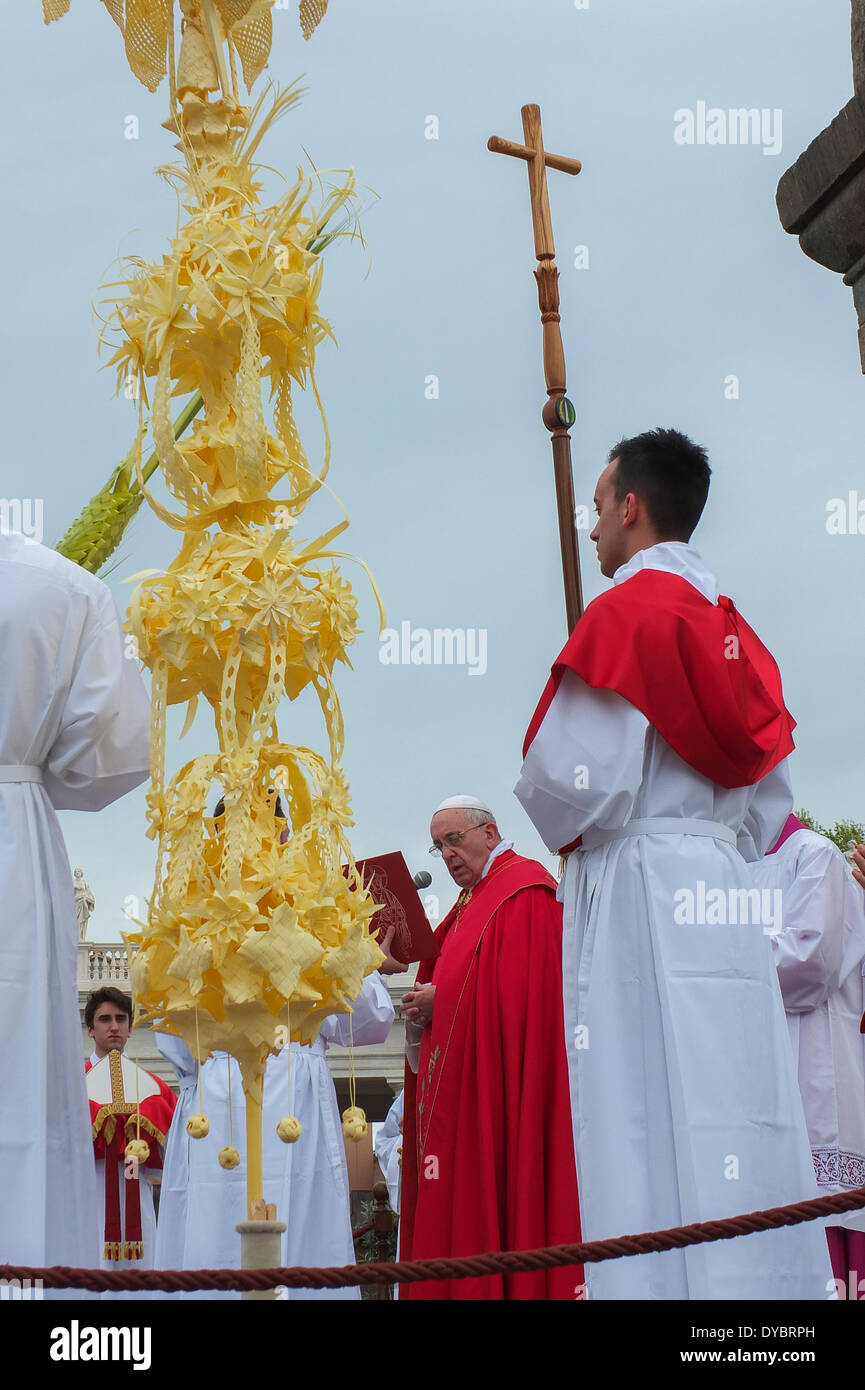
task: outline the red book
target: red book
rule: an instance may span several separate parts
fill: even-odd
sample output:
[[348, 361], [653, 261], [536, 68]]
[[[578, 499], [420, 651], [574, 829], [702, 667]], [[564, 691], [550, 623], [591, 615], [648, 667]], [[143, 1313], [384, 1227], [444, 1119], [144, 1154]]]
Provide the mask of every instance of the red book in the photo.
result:
[[380, 909], [374, 916], [372, 924], [375, 937], [379, 941], [395, 921], [396, 929], [390, 948], [391, 954], [407, 965], [412, 962], [434, 958], [439, 950], [434, 934], [422, 906], [419, 892], [414, 883], [402, 853], [399, 851], [356, 861], [358, 871]]

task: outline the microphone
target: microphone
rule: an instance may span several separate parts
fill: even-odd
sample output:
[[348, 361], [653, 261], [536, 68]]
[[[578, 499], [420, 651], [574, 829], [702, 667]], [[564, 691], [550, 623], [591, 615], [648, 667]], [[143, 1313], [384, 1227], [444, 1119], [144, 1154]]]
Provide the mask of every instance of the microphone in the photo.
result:
[[432, 875], [427, 871], [420, 871], [413, 876], [413, 882], [415, 886], [419, 891], [428, 887], [432, 882]]

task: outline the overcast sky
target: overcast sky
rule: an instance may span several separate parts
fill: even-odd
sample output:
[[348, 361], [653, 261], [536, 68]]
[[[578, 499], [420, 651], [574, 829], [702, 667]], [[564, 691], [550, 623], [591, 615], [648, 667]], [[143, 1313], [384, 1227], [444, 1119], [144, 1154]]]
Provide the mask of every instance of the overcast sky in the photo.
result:
[[[356, 856], [402, 848], [412, 869], [432, 868], [443, 912], [454, 896], [448, 874], [426, 856], [430, 809], [460, 790], [488, 799], [518, 850], [550, 861], [513, 795], [523, 733], [565, 632], [549, 440], [539, 418], [544, 395], [526, 167], [486, 151], [489, 134], [521, 139], [520, 105], [540, 103], [547, 149], [583, 160], [580, 177], [549, 173], [570, 395], [579, 414], [572, 438], [577, 503], [588, 506], [610, 444], [659, 423], [683, 429], [708, 448], [714, 472], [708, 506], [693, 543], [779, 661], [798, 733], [792, 764], [795, 798], [820, 819], [865, 818], [861, 719], [865, 658], [860, 619], [865, 535], [827, 533], [827, 506], [855, 491], [865, 504], [863, 397], [852, 295], [837, 276], [809, 261], [777, 222], [777, 179], [852, 95], [848, 0], [470, 0], [335, 0], [311, 42], [301, 40], [294, 1], [275, 15], [270, 76], [283, 87], [303, 74], [308, 93], [262, 146], [262, 159], [290, 175], [306, 151], [320, 169], [351, 167], [368, 188], [364, 247], [347, 243], [328, 249], [321, 305], [339, 340], [320, 349], [319, 377], [335, 446], [330, 481], [353, 519], [342, 543], [372, 567], [393, 629], [461, 629], [475, 637], [475, 666], [384, 664], [368, 582], [357, 566], [342, 566], [358, 593], [364, 632], [337, 680], [347, 726], [346, 767], [354, 795]], [[75, 0], [66, 19], [44, 28], [38, 0], [14, 0], [4, 15], [3, 268], [4, 497], [43, 499], [45, 543], [52, 546], [133, 442], [135, 412], [100, 366], [91, 303], [115, 276], [117, 254], [158, 257], [175, 227], [174, 198], [152, 171], [176, 156], [166, 131], [167, 90], [151, 95], [129, 73], [118, 29], [95, 0]], [[72, 864], [82, 866], [97, 898], [90, 939], [116, 939], [125, 898], [149, 896], [155, 855], [144, 833], [144, 787], [102, 814], [60, 813]], [[129, 603], [128, 574], [170, 564], [178, 539], [145, 508], [130, 528], [109, 582], [121, 609]], [[325, 750], [318, 708], [303, 697], [280, 711], [281, 738]], [[181, 715], [171, 712], [167, 771], [218, 746], [206, 713], [180, 746]], [[698, 142], [707, 121], [722, 135], [730, 108], [757, 108], [762, 124], [748, 144]], [[580, 545], [587, 598], [605, 588], [586, 529]], [[338, 518], [326, 498], [310, 508], [298, 530], [311, 537]], [[313, 417], [304, 411], [304, 441], [313, 460], [322, 443]]]

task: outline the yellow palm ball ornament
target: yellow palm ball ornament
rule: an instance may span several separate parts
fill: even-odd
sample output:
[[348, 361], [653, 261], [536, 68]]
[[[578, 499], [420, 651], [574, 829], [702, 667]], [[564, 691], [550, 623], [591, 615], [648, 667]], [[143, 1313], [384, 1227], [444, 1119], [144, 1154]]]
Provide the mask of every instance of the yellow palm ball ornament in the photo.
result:
[[299, 1139], [302, 1132], [302, 1125], [296, 1117], [292, 1116], [286, 1116], [281, 1119], [276, 1128], [276, 1132], [281, 1141], [288, 1143], [294, 1143]]
[[[146, 923], [126, 940], [137, 949], [130, 973], [138, 1020], [181, 1036], [200, 1063], [219, 1048], [239, 1063], [246, 1100], [249, 1205], [262, 1200], [261, 1107], [265, 1063], [278, 1049], [276, 1019], [288, 1015], [290, 1039], [311, 1044], [325, 1016], [346, 1010], [383, 957], [369, 930], [375, 906], [355, 867], [345, 829], [353, 823], [343, 765], [344, 729], [332, 673], [357, 635], [357, 605], [350, 586], [336, 570], [333, 542], [348, 524], [347, 515], [313, 540], [295, 532], [306, 503], [325, 485], [331, 447], [315, 377], [316, 348], [332, 331], [318, 310], [323, 247], [335, 234], [333, 217], [353, 207], [355, 180], [348, 173], [314, 206], [321, 179], [298, 176], [275, 203], [262, 206], [263, 169], [253, 161], [265, 131], [300, 99], [297, 88], [242, 106], [237, 63], [248, 91], [269, 59], [272, 32], [271, 0], [107, 0], [133, 72], [153, 92], [168, 74], [171, 113], [164, 126], [175, 135], [184, 161], [158, 171], [177, 190], [178, 231], [160, 261], [133, 260], [105, 321], [104, 341], [111, 335], [118, 385], [139, 401], [139, 438], [133, 454], [136, 484], [157, 516], [178, 533], [181, 548], [167, 570], [140, 575], [125, 626], [152, 678], [151, 783], [147, 796], [148, 835], [158, 843], [155, 881]], [[185, 735], [202, 700], [213, 712], [218, 751], [189, 760], [165, 783], [166, 707], [186, 705]], [[319, 704], [328, 740], [327, 756], [281, 741], [276, 721], [280, 703], [308, 691]], [[293, 412], [293, 388], [311, 389], [323, 422], [323, 462], [314, 470], [301, 443]], [[145, 406], [168, 497], [162, 501], [148, 490], [141, 470]], [[205, 405], [187, 436], [175, 437], [171, 401], [198, 392]], [[307, 38], [323, 15], [327, 0], [301, 0], [300, 17]], [[67, 13], [69, 0], [43, 0], [46, 23]], [[199, 1113], [186, 1126], [195, 1138], [208, 1134], [209, 1122]], [[361, 1113], [352, 1117], [351, 1138], [361, 1138], [367, 1123]], [[218, 825], [209, 812], [221, 795], [226, 810]], [[277, 791], [288, 819], [274, 817]], [[271, 402], [265, 415], [262, 381]]]
[[146, 1163], [150, 1153], [150, 1146], [144, 1139], [136, 1138], [128, 1142], [125, 1148], [125, 1154], [126, 1158], [131, 1159], [140, 1164]]
[[359, 1106], [349, 1106], [342, 1114], [342, 1130], [344, 1135], [354, 1142], [360, 1142], [365, 1136], [368, 1128], [365, 1113]]

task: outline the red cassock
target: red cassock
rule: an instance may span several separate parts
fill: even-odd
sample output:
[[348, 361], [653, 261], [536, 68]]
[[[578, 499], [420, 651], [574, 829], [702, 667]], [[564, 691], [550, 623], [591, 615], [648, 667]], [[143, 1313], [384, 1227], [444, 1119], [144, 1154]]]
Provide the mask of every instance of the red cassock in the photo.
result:
[[[494, 860], [488, 875], [461, 896], [436, 933], [442, 947], [436, 960], [421, 962], [416, 983], [432, 982], [436, 988], [432, 1026], [424, 1030], [417, 1077], [406, 1063], [400, 1259], [447, 1257], [536, 1248], [581, 1240], [563, 1018], [561, 960], [562, 915], [554, 880], [540, 864], [507, 851]], [[400, 1297], [418, 1300], [574, 1299], [583, 1284], [582, 1266], [556, 1270], [402, 1285]]]
[[[110, 1260], [141, 1259], [143, 1255], [138, 1165], [158, 1171], [162, 1166], [161, 1154], [178, 1100], [170, 1087], [158, 1077], [148, 1072], [148, 1076], [159, 1086], [159, 1093], [137, 1101], [124, 1099], [105, 1104], [89, 1099], [95, 1158], [105, 1160], [105, 1221], [103, 1258]], [[126, 1143], [139, 1137], [148, 1143], [150, 1153], [142, 1165], [125, 1162]], [[124, 1184], [125, 1222], [121, 1225], [119, 1164], [124, 1164]], [[85, 1063], [85, 1073], [90, 1072], [92, 1064], [88, 1059]], [[119, 1057], [119, 1053], [110, 1053], [111, 1058]], [[125, 1230], [125, 1240], [120, 1239]]]

